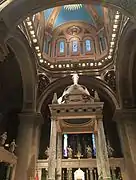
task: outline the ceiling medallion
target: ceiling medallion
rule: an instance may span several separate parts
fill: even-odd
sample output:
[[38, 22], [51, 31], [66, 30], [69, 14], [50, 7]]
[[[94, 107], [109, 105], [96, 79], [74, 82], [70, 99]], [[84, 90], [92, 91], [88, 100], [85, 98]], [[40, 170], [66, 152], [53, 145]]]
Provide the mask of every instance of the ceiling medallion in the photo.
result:
[[84, 6], [81, 4], [71, 4], [69, 5], [64, 5], [64, 9], [69, 11], [73, 11], [78, 10]]
[[70, 35], [77, 35], [81, 32], [81, 28], [77, 26], [73, 25], [74, 26], [70, 26], [67, 30], [67, 33]]

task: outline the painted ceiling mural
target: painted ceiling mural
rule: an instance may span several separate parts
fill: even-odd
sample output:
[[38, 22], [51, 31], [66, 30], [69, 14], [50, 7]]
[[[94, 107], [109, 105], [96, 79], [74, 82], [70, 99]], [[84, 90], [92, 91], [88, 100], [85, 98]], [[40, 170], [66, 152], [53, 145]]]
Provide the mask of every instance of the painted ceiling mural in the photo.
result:
[[[98, 24], [102, 24], [103, 22], [103, 8], [102, 6], [93, 4], [90, 5], [76, 4], [80, 6], [75, 7], [77, 6], [75, 5], [70, 5], [58, 7], [53, 8], [45, 10], [44, 13], [45, 18], [47, 22], [51, 22], [49, 24], [51, 25], [53, 29], [54, 29], [59, 26], [65, 23], [73, 21], [79, 21], [88, 23], [96, 27], [97, 27]], [[67, 7], [70, 6], [72, 7]]]

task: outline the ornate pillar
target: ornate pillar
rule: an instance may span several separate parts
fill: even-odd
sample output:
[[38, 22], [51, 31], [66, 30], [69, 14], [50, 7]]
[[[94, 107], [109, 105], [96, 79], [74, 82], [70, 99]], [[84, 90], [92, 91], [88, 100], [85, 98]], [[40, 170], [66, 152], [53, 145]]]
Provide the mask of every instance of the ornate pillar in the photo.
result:
[[72, 168], [67, 168], [67, 178], [68, 180], [72, 180]]
[[38, 173], [38, 180], [41, 180], [42, 174], [42, 169], [37, 169], [37, 172], [35, 173]]
[[111, 168], [112, 179], [115, 179], [116, 177], [115, 170], [117, 169], [114, 167]]
[[93, 173], [93, 168], [89, 168], [90, 180], [94, 180]]
[[89, 180], [89, 171], [90, 170], [86, 169], [86, 180]]
[[57, 180], [61, 180], [61, 176], [62, 172], [61, 174], [62, 165], [61, 167], [62, 157], [62, 133], [58, 132], [60, 133], [57, 133], [57, 165], [56, 163], [57, 171]]
[[12, 166], [10, 165], [8, 165], [6, 176], [6, 180], [9, 180], [10, 177], [12, 172]]
[[36, 161], [36, 157], [37, 157], [35, 152], [36, 150], [33, 146], [37, 137], [37, 133], [36, 135], [35, 132], [37, 127], [36, 124], [38, 123], [37, 120], [37, 113], [23, 113], [19, 114], [20, 119], [20, 123], [18, 132], [17, 145], [17, 155], [18, 159], [16, 169], [15, 176], [15, 180], [26, 180], [30, 178], [34, 178], [35, 174]]
[[48, 179], [51, 180], [55, 180], [56, 172], [56, 138], [57, 134], [56, 123], [56, 118], [52, 117], [51, 120], [51, 124], [50, 139], [49, 155], [48, 164]]
[[98, 118], [97, 121], [98, 131], [96, 137], [96, 154], [98, 169], [98, 176], [100, 177], [102, 176], [104, 180], [111, 179], [110, 170], [108, 155], [106, 143], [106, 140], [104, 130], [102, 118]]

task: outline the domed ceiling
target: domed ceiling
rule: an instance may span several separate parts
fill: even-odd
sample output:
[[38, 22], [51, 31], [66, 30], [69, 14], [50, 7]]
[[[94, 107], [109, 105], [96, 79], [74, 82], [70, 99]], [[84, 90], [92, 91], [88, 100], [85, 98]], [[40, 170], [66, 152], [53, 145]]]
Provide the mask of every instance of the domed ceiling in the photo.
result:
[[50, 27], [51, 25], [53, 29], [65, 23], [77, 21], [84, 22], [88, 23], [96, 27], [101, 24], [101, 25], [103, 24], [104, 14], [104, 9], [102, 6], [98, 5], [90, 4], [92, 5], [86, 5], [80, 4], [82, 5], [76, 8], [76, 5], [70, 5], [73, 7], [60, 6], [62, 7], [57, 7], [45, 10], [44, 13], [45, 18], [46, 22], [50, 22]]
[[90, 72], [92, 71], [97, 72], [101, 70], [106, 68], [113, 63], [114, 59], [113, 57], [115, 53], [118, 40], [118, 36], [121, 23], [122, 14], [114, 9], [109, 9], [99, 4], [68, 4], [70, 5], [61, 6], [45, 10], [34, 15], [32, 21], [30, 17], [26, 19], [26, 25], [30, 31], [30, 35], [34, 44], [36, 54], [39, 60], [39, 65], [47, 70], [52, 71], [56, 73], [66, 71], [64, 72], [79, 71], [82, 73], [83, 69]]

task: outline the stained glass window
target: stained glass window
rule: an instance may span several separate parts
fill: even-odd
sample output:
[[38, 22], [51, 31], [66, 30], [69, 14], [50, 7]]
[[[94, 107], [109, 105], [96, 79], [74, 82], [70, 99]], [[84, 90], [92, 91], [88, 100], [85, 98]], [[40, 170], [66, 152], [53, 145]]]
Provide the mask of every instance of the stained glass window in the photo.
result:
[[60, 53], [64, 53], [65, 47], [64, 41], [60, 41], [59, 46], [59, 51]]
[[86, 40], [85, 43], [85, 50], [86, 52], [90, 52], [91, 50], [91, 41], [90, 40]]
[[66, 134], [64, 134], [64, 140], [63, 149], [63, 153], [64, 157], [67, 157], [67, 152], [68, 142], [67, 138], [68, 140], [68, 135]]
[[93, 155], [96, 156], [96, 149], [95, 138], [94, 134], [92, 134], [92, 138], [93, 148]]
[[73, 52], [77, 52], [78, 50], [78, 43], [75, 39], [73, 42], [72, 40], [72, 50]]

